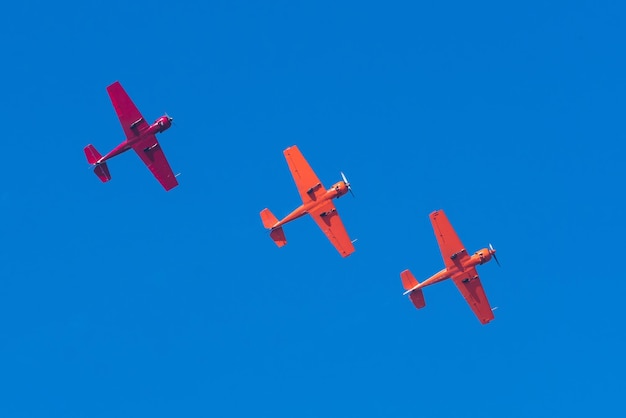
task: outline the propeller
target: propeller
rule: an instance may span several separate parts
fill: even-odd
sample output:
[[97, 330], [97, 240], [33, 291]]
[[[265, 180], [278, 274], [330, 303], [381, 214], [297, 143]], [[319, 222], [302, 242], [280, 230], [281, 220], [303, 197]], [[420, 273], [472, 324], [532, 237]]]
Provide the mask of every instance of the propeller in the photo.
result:
[[343, 172], [340, 172], [342, 178], [348, 189], [352, 195], [354, 198], [355, 196], [351, 188], [351, 186]]
[[168, 119], [173, 126], [174, 124], [173, 120], [175, 120], [170, 116], [169, 115], [167, 112], [164, 112], [164, 114]]
[[492, 245], [493, 244], [489, 243], [489, 249], [492, 256], [496, 262], [499, 267], [501, 267], [501, 266], [495, 254], [495, 250]]

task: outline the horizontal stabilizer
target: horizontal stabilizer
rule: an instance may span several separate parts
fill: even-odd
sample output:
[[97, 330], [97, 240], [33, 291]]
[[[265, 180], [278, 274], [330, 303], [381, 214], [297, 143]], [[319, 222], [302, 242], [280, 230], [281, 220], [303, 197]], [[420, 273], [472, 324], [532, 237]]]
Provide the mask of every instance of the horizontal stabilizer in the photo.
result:
[[94, 172], [103, 183], [108, 181], [111, 180], [111, 176], [108, 168], [107, 163], [102, 163], [97, 165], [94, 169]]
[[425, 301], [422, 289], [418, 289], [409, 293], [409, 298], [417, 309], [420, 309], [425, 307]]
[[260, 214], [263, 224], [266, 229], [272, 229], [275, 224], [278, 223], [278, 220], [272, 213], [268, 208], [266, 208], [260, 212]]
[[84, 151], [87, 158], [89, 164], [95, 165], [102, 157], [101, 155], [95, 148], [92, 144], [90, 144], [84, 148]]
[[278, 227], [280, 228], [273, 229], [270, 234], [270, 236], [275, 243], [278, 247], [283, 247], [287, 243], [285, 235], [282, 227]]

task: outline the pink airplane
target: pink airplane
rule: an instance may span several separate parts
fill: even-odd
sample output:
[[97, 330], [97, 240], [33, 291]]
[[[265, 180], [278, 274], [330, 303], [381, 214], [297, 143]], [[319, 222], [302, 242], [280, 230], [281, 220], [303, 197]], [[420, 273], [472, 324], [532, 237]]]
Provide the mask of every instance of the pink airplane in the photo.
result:
[[89, 164], [93, 165], [95, 173], [103, 183], [112, 179], [106, 161], [113, 157], [131, 149], [135, 151], [162, 186], [168, 191], [178, 185], [176, 177], [168, 163], [155, 134], [166, 131], [171, 125], [173, 119], [167, 115], [159, 117], [152, 125], [148, 124], [123, 88], [119, 82], [115, 82], [106, 88], [126, 136], [126, 140], [103, 157], [90, 143], [84, 150]]

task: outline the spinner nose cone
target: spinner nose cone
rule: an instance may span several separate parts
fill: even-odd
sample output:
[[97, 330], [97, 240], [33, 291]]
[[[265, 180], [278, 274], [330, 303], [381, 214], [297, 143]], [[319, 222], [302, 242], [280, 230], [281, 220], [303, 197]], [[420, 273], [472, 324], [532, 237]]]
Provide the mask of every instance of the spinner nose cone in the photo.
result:
[[159, 118], [159, 124], [166, 129], [173, 125], [173, 118], [166, 112], [165, 111], [164, 115]]

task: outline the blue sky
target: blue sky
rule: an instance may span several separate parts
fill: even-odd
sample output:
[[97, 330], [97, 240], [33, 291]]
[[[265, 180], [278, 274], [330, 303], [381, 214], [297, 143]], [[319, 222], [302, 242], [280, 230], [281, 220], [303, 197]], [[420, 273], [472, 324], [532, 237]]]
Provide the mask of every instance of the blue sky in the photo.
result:
[[[2, 88], [3, 144], [0, 238], [0, 417], [252, 416], [297, 417], [619, 416], [624, 414], [623, 272], [619, 269], [625, 224], [623, 216], [626, 9], [620, 2], [382, 2], [221, 1], [217, 2], [26, 2], [6, 4], [0, 19], [3, 42]], [[418, 312], [402, 294], [399, 272], [409, 267], [420, 281], [444, 266], [427, 215], [442, 207], [470, 252], [493, 242], [503, 267], [490, 263], [478, 270], [497, 319], [482, 327], [450, 281], [425, 289], [426, 308]], [[266, 206], [281, 217], [301, 203], [281, 151], [296, 143], [327, 187], [347, 174], [357, 196], [337, 200], [337, 207], [358, 251], [343, 260], [309, 218], [284, 227], [289, 245], [276, 249], [262, 226], [258, 212]], [[168, 111], [177, 124], [159, 138], [181, 185], [166, 194], [135, 155], [127, 153], [109, 162], [113, 181], [103, 185], [89, 170], [81, 148], [91, 142], [104, 154], [124, 138], [104, 88], [118, 79], [149, 121]]]

